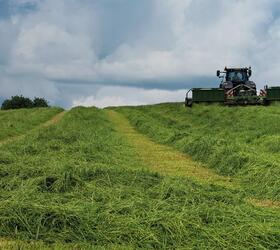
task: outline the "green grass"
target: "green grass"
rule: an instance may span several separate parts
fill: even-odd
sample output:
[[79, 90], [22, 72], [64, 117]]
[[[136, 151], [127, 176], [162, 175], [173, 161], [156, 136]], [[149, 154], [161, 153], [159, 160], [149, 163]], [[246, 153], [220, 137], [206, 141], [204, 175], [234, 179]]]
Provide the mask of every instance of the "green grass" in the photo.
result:
[[149, 106], [117, 108], [117, 110], [125, 115], [130, 121], [140, 132], [147, 135], [157, 142], [169, 145], [193, 157], [193, 159], [204, 163], [210, 168], [215, 169], [219, 174], [232, 176], [240, 180], [247, 193], [258, 198], [280, 200], [280, 109], [280, 105], [275, 105], [268, 107], [255, 106], [245, 107], [226, 107], [215, 105], [194, 105], [193, 108], [186, 108], [181, 104], [162, 104]]
[[35, 109], [30, 109], [10, 110], [6, 111], [0, 110], [0, 141], [16, 136], [23, 134], [36, 126], [45, 122], [50, 119], [55, 115], [63, 110], [60, 108], [33, 108]]
[[186, 177], [170, 177], [146, 170], [149, 166], [142, 162], [135, 149], [122, 137], [109, 120], [105, 112], [94, 108], [75, 108], [66, 114], [58, 124], [35, 131], [24, 139], [8, 144], [1, 148], [0, 161], [0, 247], [8, 243], [16, 247], [27, 246], [28, 241], [35, 242], [33, 248], [55, 247], [59, 248], [64, 247], [88, 248], [95, 247], [115, 249], [131, 248], [156, 249], [173, 249], [178, 248], [191, 249], [278, 249], [280, 241], [280, 217], [279, 210], [257, 208], [244, 202], [244, 193], [215, 185], [200, 184]]

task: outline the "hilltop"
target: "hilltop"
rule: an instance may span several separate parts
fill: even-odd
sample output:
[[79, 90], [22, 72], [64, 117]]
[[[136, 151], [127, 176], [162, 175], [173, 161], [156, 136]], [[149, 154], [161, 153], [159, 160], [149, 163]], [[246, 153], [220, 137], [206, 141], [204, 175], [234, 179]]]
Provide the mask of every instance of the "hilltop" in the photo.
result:
[[117, 249], [153, 248], [164, 249], [184, 248], [207, 249], [278, 249], [280, 242], [280, 207], [279, 184], [280, 168], [279, 161], [280, 147], [278, 142], [280, 106], [276, 105], [268, 107], [229, 107], [196, 105], [191, 109], [187, 109], [180, 103], [102, 109], [78, 107], [66, 112], [60, 109], [45, 109], [6, 111], [0, 111], [0, 123], [2, 127], [11, 124], [9, 131], [1, 135], [0, 166], [0, 248], [69, 248], [78, 247], [83, 249], [95, 247]]

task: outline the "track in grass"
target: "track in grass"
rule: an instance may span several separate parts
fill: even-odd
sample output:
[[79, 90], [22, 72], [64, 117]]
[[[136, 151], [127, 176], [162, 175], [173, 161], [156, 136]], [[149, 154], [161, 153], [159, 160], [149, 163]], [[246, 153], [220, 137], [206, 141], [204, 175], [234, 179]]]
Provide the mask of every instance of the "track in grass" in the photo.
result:
[[66, 113], [66, 111], [62, 111], [54, 116], [49, 120], [39, 125], [34, 128], [31, 129], [25, 133], [20, 135], [14, 136], [10, 138], [0, 141], [0, 147], [6, 144], [23, 138], [27, 135], [31, 133], [35, 130], [39, 128], [46, 127], [44, 128], [54, 125], [60, 121]]
[[66, 113], [68, 111], [62, 111], [62, 112], [56, 115], [49, 120], [44, 123], [38, 127], [47, 127], [57, 124], [63, 117]]
[[[140, 158], [143, 161], [154, 170], [163, 174], [177, 176], [185, 176], [193, 178], [200, 182], [211, 184], [220, 185], [229, 188], [241, 189], [239, 182], [235, 179], [229, 177], [221, 176], [208, 169], [192, 159], [185, 154], [179, 152], [168, 146], [159, 144], [154, 142], [144, 135], [135, 130], [126, 118], [121, 114], [112, 110], [105, 110], [108, 116], [115, 125], [119, 132], [125, 135], [130, 143], [137, 149]], [[268, 199], [264, 200], [249, 198], [246, 201], [255, 206], [267, 208], [280, 208], [280, 203]]]
[[278, 208], [276, 209], [280, 208], [280, 202], [278, 201], [273, 201], [268, 199], [266, 200], [262, 200], [250, 198], [250, 199], [247, 200], [247, 201], [255, 206], [266, 208]]
[[125, 135], [130, 143], [137, 149], [140, 158], [148, 165], [154, 170], [164, 174], [176, 176], [186, 176], [194, 178], [201, 182], [211, 183], [233, 188], [239, 186], [236, 180], [235, 182], [229, 177], [220, 176], [209, 169], [204, 167], [200, 164], [194, 161], [189, 157], [184, 154], [177, 151], [167, 146], [158, 144], [152, 141], [144, 135], [143, 135], [138, 132], [132, 127], [127, 119], [121, 114], [115, 111], [110, 110], [106, 110], [108, 116], [115, 125], [119, 132]]

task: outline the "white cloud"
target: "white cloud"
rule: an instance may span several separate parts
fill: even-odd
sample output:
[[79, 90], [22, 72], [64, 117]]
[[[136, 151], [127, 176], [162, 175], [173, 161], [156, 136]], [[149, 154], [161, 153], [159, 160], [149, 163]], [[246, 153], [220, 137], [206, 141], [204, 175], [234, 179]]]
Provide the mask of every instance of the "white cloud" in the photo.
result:
[[185, 94], [185, 90], [170, 91], [154, 89], [150, 90], [136, 88], [122, 87], [102, 87], [97, 91], [96, 95], [93, 95], [81, 97], [73, 101], [72, 106], [94, 106], [102, 108], [109, 106], [117, 106], [134, 105], [153, 104], [162, 102], [163, 100], [166, 102], [173, 102], [175, 101], [180, 102], [184, 101]]

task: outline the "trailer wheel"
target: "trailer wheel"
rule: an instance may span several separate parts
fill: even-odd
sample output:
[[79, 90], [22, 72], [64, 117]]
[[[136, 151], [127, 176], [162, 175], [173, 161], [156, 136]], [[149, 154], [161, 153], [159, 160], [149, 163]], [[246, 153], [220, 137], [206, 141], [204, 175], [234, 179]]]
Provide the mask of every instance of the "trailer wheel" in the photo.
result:
[[193, 99], [190, 99], [186, 98], [185, 102], [185, 106], [191, 108], [193, 103], [192, 100]]

